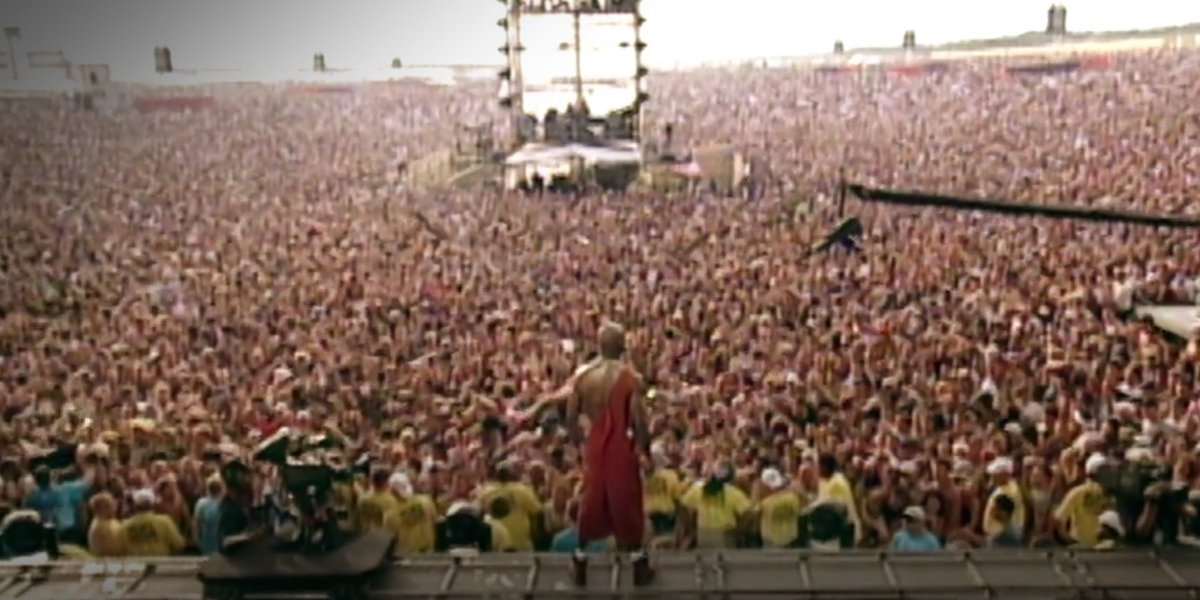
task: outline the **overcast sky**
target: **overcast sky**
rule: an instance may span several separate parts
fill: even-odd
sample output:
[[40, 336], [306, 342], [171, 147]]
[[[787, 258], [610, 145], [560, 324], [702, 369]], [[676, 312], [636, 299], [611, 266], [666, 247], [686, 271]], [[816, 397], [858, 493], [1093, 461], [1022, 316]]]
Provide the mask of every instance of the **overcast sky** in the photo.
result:
[[[20, 26], [24, 32], [17, 51], [63, 50], [74, 63], [109, 63], [115, 79], [129, 80], [149, 77], [153, 72], [153, 47], [169, 45], [177, 68], [301, 70], [310, 67], [313, 52], [324, 52], [330, 67], [369, 69], [386, 67], [393, 56], [409, 64], [499, 63], [503, 33], [495, 24], [505, 9], [494, 0], [0, 0], [0, 26]], [[838, 38], [849, 47], [899, 44], [904, 29], [915, 29], [919, 44], [998, 36], [1044, 29], [1049, 0], [644, 0], [646, 57], [651, 65], [670, 66], [680, 62], [805, 54], [827, 51]], [[1200, 22], [1200, 0], [1068, 0], [1068, 28], [1078, 31], [1141, 28]]]

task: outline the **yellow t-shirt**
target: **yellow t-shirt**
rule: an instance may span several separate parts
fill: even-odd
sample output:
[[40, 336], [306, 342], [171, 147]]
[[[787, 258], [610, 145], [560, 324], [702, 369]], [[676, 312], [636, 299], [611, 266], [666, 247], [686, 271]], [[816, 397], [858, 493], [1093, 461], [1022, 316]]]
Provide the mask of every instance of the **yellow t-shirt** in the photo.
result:
[[794, 542], [799, 535], [798, 520], [804, 509], [804, 503], [795, 492], [788, 490], [783, 490], [774, 493], [761, 500], [759, 504], [760, 514], [760, 533], [765, 546], [778, 548], [788, 546]]
[[734, 485], [725, 484], [722, 492], [711, 495], [704, 495], [705, 482], [697, 482], [683, 496], [680, 502], [683, 506], [696, 513], [698, 529], [723, 533], [736, 531], [740, 518], [751, 508], [750, 499]]
[[846, 507], [849, 520], [854, 525], [856, 541], [860, 540], [863, 533], [857, 505], [851, 486], [842, 473], [836, 473], [831, 477], [820, 481], [818, 485], [818, 501], [827, 500], [840, 502]]
[[527, 484], [516, 482], [517, 483], [488, 484], [480, 492], [480, 499], [485, 512], [489, 511], [492, 502], [498, 498], [505, 498], [510, 508], [509, 514], [498, 522], [503, 524], [516, 550], [527, 552], [533, 550], [532, 529], [532, 522], [542, 510], [542, 504], [533, 490]]
[[1025, 532], [1025, 513], [1023, 495], [1019, 485], [1014, 479], [993, 491], [989, 497], [984, 512], [983, 531], [990, 537], [997, 535], [1002, 532], [1006, 524], [992, 518], [995, 499], [1002, 494], [1007, 496], [1014, 502], [1014, 510], [1012, 516], [1012, 522], [1018, 531]]
[[385, 524], [387, 529], [397, 536], [397, 552], [404, 554], [414, 554], [434, 551], [436, 541], [436, 525], [437, 511], [431, 498], [425, 495], [419, 495], [399, 502], [394, 510], [385, 516]]
[[515, 550], [512, 539], [506, 526], [501, 522], [487, 515], [485, 521], [491, 529], [492, 539], [492, 552], [507, 552]]
[[1096, 546], [1100, 530], [1099, 516], [1108, 508], [1109, 501], [1100, 485], [1090, 480], [1071, 488], [1054, 513], [1055, 520], [1068, 523], [1068, 534], [1082, 546], [1090, 548]]
[[340, 507], [344, 507], [346, 512], [345, 517], [339, 520], [339, 526], [344, 530], [349, 530], [354, 528], [357, 522], [357, 491], [352, 484], [336, 483], [333, 487], [333, 497], [335, 501]]
[[644, 509], [647, 514], [661, 513], [670, 515], [674, 515], [676, 511], [676, 506], [683, 488], [679, 474], [675, 471], [670, 469], [658, 469], [646, 479], [644, 490]]
[[140, 557], [159, 557], [170, 556], [183, 550], [186, 543], [173, 520], [168, 516], [152, 513], [142, 513], [125, 520], [121, 526], [127, 556]]
[[116, 519], [107, 519], [95, 518], [89, 527], [88, 542], [89, 549], [93, 556], [100, 557], [120, 557], [126, 554], [124, 529], [121, 522]]
[[387, 515], [398, 509], [400, 501], [389, 491], [370, 491], [360, 497], [357, 508], [359, 529], [364, 531], [371, 530], [388, 530], [384, 522]]

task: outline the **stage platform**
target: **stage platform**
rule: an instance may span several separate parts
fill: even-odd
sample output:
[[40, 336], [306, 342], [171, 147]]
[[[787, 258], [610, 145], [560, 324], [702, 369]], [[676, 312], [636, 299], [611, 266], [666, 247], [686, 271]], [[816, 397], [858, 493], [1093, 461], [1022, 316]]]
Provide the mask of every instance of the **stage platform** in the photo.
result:
[[[630, 566], [600, 556], [592, 560], [589, 589], [577, 591], [568, 584], [568, 555], [493, 555], [459, 560], [438, 554], [393, 564], [373, 583], [368, 598], [517, 599], [560, 598], [700, 598], [722, 599], [779, 598], [838, 599], [967, 599], [976, 598], [1042, 600], [1061, 598], [1150, 600], [1200, 598], [1200, 551], [1122, 551], [1105, 553], [1010, 551], [963, 553], [894, 554], [864, 553], [819, 554], [744, 550], [710, 554], [678, 553], [655, 556], [660, 578], [652, 587], [633, 589]], [[91, 600], [101, 598], [152, 600], [200, 600], [203, 591], [197, 576], [200, 559], [166, 559], [151, 561], [117, 561], [106, 563], [54, 563], [38, 566], [0, 565], [0, 599], [47, 600]], [[246, 595], [245, 599], [276, 600], [320, 597], [309, 595]]]

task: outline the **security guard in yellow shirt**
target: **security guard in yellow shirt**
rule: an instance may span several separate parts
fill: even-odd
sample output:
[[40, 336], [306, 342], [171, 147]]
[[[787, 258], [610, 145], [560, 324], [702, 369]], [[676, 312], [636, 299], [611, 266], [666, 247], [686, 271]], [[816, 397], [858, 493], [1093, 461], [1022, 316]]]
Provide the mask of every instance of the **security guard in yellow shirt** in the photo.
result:
[[143, 489], [133, 493], [133, 503], [137, 513], [122, 523], [121, 529], [124, 540], [124, 547], [128, 556], [145, 557], [165, 557], [180, 553], [185, 548], [186, 542], [171, 517], [153, 512], [157, 498], [151, 490]]
[[766, 468], [761, 475], [761, 482], [768, 492], [757, 504], [757, 510], [759, 517], [759, 531], [765, 548], [787, 548], [795, 545], [800, 536], [799, 523], [805, 507], [804, 502], [794, 490], [787, 488], [787, 480], [776, 468]]
[[836, 457], [831, 454], [826, 453], [818, 456], [818, 468], [820, 479], [818, 485], [817, 502], [835, 502], [840, 504], [845, 508], [846, 516], [853, 529], [853, 533], [842, 540], [842, 547], [853, 547], [862, 539], [863, 529], [858, 506], [852, 487], [847, 479], [841, 472]]
[[511, 515], [512, 508], [507, 497], [500, 495], [493, 499], [489, 506], [490, 507], [483, 521], [490, 527], [492, 539], [491, 552], [513, 552], [517, 550], [514, 540], [505, 524], [506, 519]]
[[397, 543], [396, 548], [398, 553], [411, 554], [431, 552], [435, 549], [437, 510], [431, 498], [425, 495], [416, 495], [410, 480], [404, 473], [397, 473], [392, 475], [389, 481], [389, 487], [397, 501], [396, 507], [385, 516], [385, 527], [396, 535]]
[[650, 522], [653, 537], [668, 536], [674, 534], [680, 496], [685, 490], [678, 472], [667, 466], [667, 459], [660, 445], [655, 444], [651, 449], [651, 457], [655, 464], [655, 468], [644, 480], [644, 510]]
[[726, 464], [717, 467], [707, 480], [694, 484], [682, 497], [680, 503], [683, 508], [687, 509], [697, 547], [703, 549], [717, 549], [737, 547], [738, 536], [746, 516], [752, 507], [751, 503], [747, 495], [729, 481], [732, 476], [732, 469]]
[[1053, 516], [1060, 535], [1075, 542], [1079, 546], [1085, 548], [1094, 548], [1100, 540], [1101, 524], [1100, 518], [1111, 505], [1111, 501], [1096, 478], [1107, 461], [1103, 455], [1094, 454], [1085, 461], [1086, 480], [1070, 489], [1055, 511]]
[[362, 495], [358, 500], [357, 508], [358, 528], [361, 531], [379, 530], [386, 531], [385, 520], [386, 516], [397, 510], [399, 503], [388, 486], [391, 474], [386, 468], [378, 468], [373, 471], [371, 477], [371, 489]]
[[502, 464], [497, 468], [496, 482], [485, 485], [478, 494], [483, 509], [490, 515], [495, 515], [492, 504], [499, 499], [503, 499], [507, 509], [504, 517], [497, 519], [504, 527], [512, 541], [513, 549], [523, 552], [533, 552], [533, 527], [540, 522], [539, 516], [542, 510], [542, 502], [530, 486], [517, 480], [513, 466], [508, 464]]
[[[1006, 457], [1001, 457], [992, 461], [987, 468], [987, 473], [993, 478], [994, 486], [993, 491], [988, 499], [984, 509], [983, 529], [986, 537], [990, 539], [1001, 535], [1010, 523], [1015, 526], [1017, 532], [1024, 536], [1026, 525], [1025, 509], [1023, 500], [1024, 496], [1019, 484], [1013, 477], [1013, 465], [1012, 460]], [[1015, 504], [1008, 522], [997, 519], [994, 515], [1002, 514], [1002, 511], [995, 511], [995, 505], [996, 499], [1001, 496], [1007, 496]]]

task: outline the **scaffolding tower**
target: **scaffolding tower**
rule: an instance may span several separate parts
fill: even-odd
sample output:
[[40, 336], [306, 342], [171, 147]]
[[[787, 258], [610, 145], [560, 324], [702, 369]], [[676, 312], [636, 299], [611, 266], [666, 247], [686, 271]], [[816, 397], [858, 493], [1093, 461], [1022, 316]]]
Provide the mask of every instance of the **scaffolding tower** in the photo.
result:
[[[648, 71], [644, 66], [642, 54], [646, 47], [641, 37], [641, 27], [645, 21], [639, 11], [639, 0], [499, 0], [507, 6], [506, 16], [497, 22], [505, 32], [505, 44], [498, 49], [506, 56], [506, 67], [499, 73], [501, 81], [500, 105], [511, 113], [514, 148], [527, 143], [546, 141], [546, 114], [534, 114], [526, 95], [530, 94], [527, 59], [531, 59], [528, 32], [522, 25], [528, 20], [553, 21], [561, 26], [556, 33], [563, 39], [552, 51], [569, 54], [569, 60], [558, 60], [564, 56], [535, 58], [551, 60], [557, 64], [570, 65], [565, 72], [557, 74], [552, 83], [560, 89], [573, 88], [573, 107], [587, 106], [590, 87], [633, 85], [636, 92], [626, 105], [621, 107], [621, 114], [632, 119], [626, 132], [616, 138], [636, 142], [641, 138], [641, 107], [648, 99], [644, 84]], [[590, 72], [585, 60], [586, 53], [615, 49], [597, 48], [589, 38], [592, 25], [607, 19], [612, 23], [628, 23], [632, 33], [632, 40], [620, 42], [620, 48], [633, 57], [628, 66], [629, 72], [618, 77], [602, 77]], [[592, 124], [602, 124], [612, 110], [589, 114]]]

